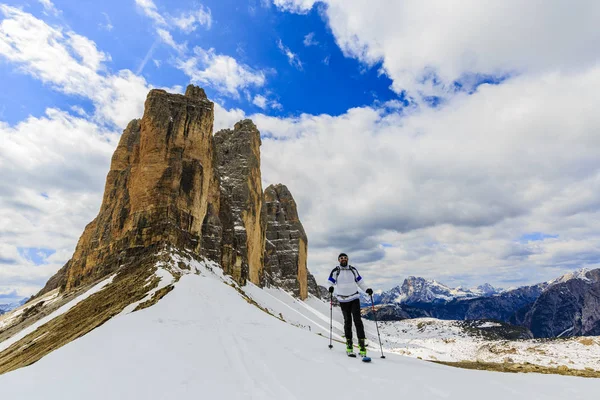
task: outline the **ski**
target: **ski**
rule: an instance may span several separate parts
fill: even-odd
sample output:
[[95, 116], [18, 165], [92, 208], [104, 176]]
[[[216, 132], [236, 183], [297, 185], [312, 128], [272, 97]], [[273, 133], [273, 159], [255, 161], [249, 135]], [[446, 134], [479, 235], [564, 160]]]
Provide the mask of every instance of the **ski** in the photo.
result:
[[357, 357], [355, 353], [347, 353], [348, 357], [356, 358]]

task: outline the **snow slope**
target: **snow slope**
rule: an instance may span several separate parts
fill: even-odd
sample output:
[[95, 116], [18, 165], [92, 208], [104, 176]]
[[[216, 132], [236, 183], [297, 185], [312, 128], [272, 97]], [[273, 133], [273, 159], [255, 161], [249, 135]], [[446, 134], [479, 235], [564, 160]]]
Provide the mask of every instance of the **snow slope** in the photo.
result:
[[[421, 358], [425, 360], [456, 362], [461, 361], [477, 361], [499, 363], [509, 361], [515, 363], [527, 363], [549, 367], [556, 367], [563, 365], [569, 368], [582, 370], [588, 368], [600, 371], [600, 337], [576, 337], [565, 340], [547, 340], [541, 339], [519, 340], [491, 340], [467, 334], [460, 326], [460, 321], [439, 320], [431, 318], [419, 318], [400, 321], [388, 321], [380, 323], [379, 328], [386, 348], [395, 353]], [[478, 328], [491, 328], [495, 324], [485, 321]]]
[[305, 303], [288, 298], [285, 293], [275, 289], [244, 288], [256, 302], [269, 305], [270, 313], [280, 310], [286, 323], [253, 305], [233, 287], [224, 284], [218, 267], [212, 272], [202, 264], [198, 264], [201, 275], [184, 275], [172, 291], [154, 306], [134, 313], [119, 315], [83, 337], [53, 352], [35, 364], [0, 376], [0, 390], [3, 398], [26, 399], [192, 399], [207, 398], [230, 399], [345, 399], [376, 398], [381, 396], [416, 399], [531, 399], [590, 399], [600, 391], [600, 380], [536, 374], [511, 374], [457, 369], [391, 354], [384, 361], [374, 354], [371, 365], [345, 356], [343, 345], [335, 342], [333, 350], [326, 348], [330, 340], [317, 334], [328, 330], [329, 305], [312, 298]]
[[[94, 286], [90, 289], [61, 307], [57, 310], [26, 328], [22, 330], [18, 333], [0, 343], [0, 351], [1, 351], [7, 348], [11, 345], [43, 325], [55, 318], [65, 313], [82, 301], [88, 298], [93, 294], [98, 292], [111, 283], [115, 275], [113, 275]], [[53, 291], [51, 296], [49, 296], [50, 301], [56, 301], [58, 295], [58, 291]], [[16, 312], [14, 314], [8, 317], [13, 318], [20, 313]]]

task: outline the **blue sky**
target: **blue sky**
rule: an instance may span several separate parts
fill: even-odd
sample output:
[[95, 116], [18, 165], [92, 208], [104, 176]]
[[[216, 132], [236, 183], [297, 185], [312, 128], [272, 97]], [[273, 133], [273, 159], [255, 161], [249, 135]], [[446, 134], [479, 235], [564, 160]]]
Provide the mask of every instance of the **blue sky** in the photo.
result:
[[309, 241], [309, 269], [322, 284], [338, 253], [344, 250], [373, 287], [387, 289], [400, 283], [408, 274], [433, 278], [450, 285], [474, 286], [487, 282], [501, 287], [544, 281], [574, 269], [600, 267], [600, 199], [600, 116], [595, 105], [600, 104], [600, 3], [586, 0], [564, 7], [563, 0], [550, 0], [541, 7], [516, 0], [445, 0], [419, 1], [306, 0], [192, 1], [134, 0], [101, 2], [62, 0], [0, 1], [0, 176], [0, 296], [13, 299], [33, 294], [70, 258], [83, 228], [97, 215], [111, 155], [127, 122], [142, 115], [145, 96], [152, 87], [180, 93], [190, 81], [203, 87], [215, 105], [215, 129], [230, 127], [241, 118], [252, 118], [263, 135], [261, 155], [263, 185], [284, 182], [294, 195]]
[[[260, 2], [218, 1], [205, 1], [201, 4], [210, 10], [212, 21], [210, 29], [200, 27], [190, 34], [178, 33], [173, 34], [175, 40], [188, 43], [188, 47], [214, 48], [217, 53], [231, 56], [256, 70], [265, 71], [267, 82], [259, 91], [250, 89], [251, 101], [242, 93], [238, 99], [222, 95], [209, 87], [205, 88], [210, 98], [220, 98], [222, 106], [239, 108], [249, 113], [262, 111], [252, 101], [254, 94], [269, 93], [271, 98], [281, 104], [281, 109], [270, 109], [268, 114], [277, 116], [298, 115], [302, 113], [338, 115], [353, 107], [358, 107], [401, 98], [390, 89], [391, 81], [387, 76], [379, 74], [380, 63], [368, 67], [355, 59], [344, 57], [331, 32], [323, 22], [323, 17], [316, 7], [305, 15], [279, 12], [275, 7], [263, 7]], [[46, 15], [42, 4], [35, 2], [7, 2], [51, 23], [60, 24], [94, 41], [99, 50], [110, 54], [111, 60], [104, 65], [113, 72], [125, 69], [137, 72], [154, 85], [168, 87], [185, 84], [189, 79], [183, 72], [171, 66], [178, 53], [157, 38], [152, 20], [146, 17], [134, 1], [125, 2], [111, 0], [100, 2], [55, 1], [54, 5], [61, 10], [60, 15]], [[42, 115], [47, 107], [67, 108], [76, 105], [91, 113], [94, 107], [89, 100], [61, 94], [32, 77], [22, 74], [11, 65], [4, 62], [0, 64], [0, 73], [8, 79], [0, 97], [0, 108], [5, 122], [15, 123], [30, 115]], [[192, 9], [197, 2], [186, 1], [166, 2], [155, 1], [158, 11], [174, 14]], [[278, 45], [279, 41], [296, 55], [301, 64], [292, 65]], [[308, 34], [311, 39], [308, 46], [304, 43]]]

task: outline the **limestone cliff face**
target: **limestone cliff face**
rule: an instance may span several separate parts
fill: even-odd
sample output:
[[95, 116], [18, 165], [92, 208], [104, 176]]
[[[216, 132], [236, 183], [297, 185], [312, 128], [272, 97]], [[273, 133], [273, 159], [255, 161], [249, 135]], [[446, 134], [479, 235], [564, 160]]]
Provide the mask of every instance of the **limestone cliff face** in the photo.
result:
[[263, 258], [265, 242], [265, 231], [264, 220], [261, 216], [262, 212], [262, 188], [260, 166], [260, 133], [251, 120], [244, 120], [237, 123], [232, 130], [227, 129], [217, 132], [214, 137], [215, 146], [217, 157], [217, 167], [221, 180], [221, 201], [223, 205], [223, 211], [220, 216], [223, 223], [223, 240], [222, 265], [237, 281], [244, 284], [247, 278], [255, 284], [261, 285], [263, 277]]
[[[168, 93], [162, 90], [153, 90], [148, 94], [143, 117], [130, 122], [123, 134], [113, 156], [99, 215], [85, 228], [71, 260], [51, 278], [38, 296], [57, 288], [66, 291], [94, 282], [114, 272], [135, 267], [140, 259], [168, 247], [189, 251], [217, 262], [242, 286], [248, 280], [260, 286], [268, 282], [294, 292], [298, 297], [305, 298], [309, 292], [317, 294], [318, 290], [315, 279], [306, 268], [308, 240], [298, 218], [295, 201], [284, 185], [271, 186], [263, 195], [260, 166], [260, 133], [251, 120], [240, 121], [232, 128], [213, 133], [214, 107], [201, 88], [190, 85], [184, 95]], [[267, 221], [269, 225], [269, 237], [267, 241]]]
[[214, 165], [213, 138], [213, 103], [208, 100], [202, 89], [190, 85], [185, 95], [169, 94], [162, 90], [152, 90], [147, 97], [144, 115], [141, 120], [133, 120], [124, 131], [113, 157], [107, 178], [103, 200], [98, 216], [85, 228], [72, 258], [58, 274], [49, 281], [43, 292], [59, 287], [68, 290], [106, 275], [125, 263], [129, 257], [132, 249], [148, 248], [155, 244], [164, 243], [180, 248], [186, 248], [202, 253], [202, 228], [207, 214], [211, 217], [219, 211], [220, 196], [218, 179]]
[[[101, 207], [97, 216], [84, 230], [72, 258], [55, 274], [32, 300], [38, 301], [0, 331], [0, 341], [30, 326], [102, 281], [103, 288], [0, 353], [0, 374], [32, 363], [54, 350], [94, 329], [136, 302], [134, 311], [154, 304], [170, 292], [185, 270], [194, 273], [182, 259], [201, 261], [207, 258], [216, 262], [242, 286], [249, 280], [260, 286], [265, 285], [264, 258], [268, 254], [271, 280], [303, 298], [317, 285], [306, 269], [307, 239], [298, 218], [293, 200], [287, 189], [267, 190], [274, 221], [281, 221], [281, 226], [271, 232], [274, 250], [265, 253], [267, 210], [264, 206], [260, 167], [260, 133], [251, 120], [240, 121], [234, 128], [213, 134], [214, 107], [200, 87], [188, 86], [185, 95], [167, 93], [162, 90], [152, 90], [147, 96], [143, 118], [129, 122], [113, 155]], [[45, 296], [56, 296], [59, 300], [47, 302]], [[163, 282], [167, 274], [172, 277], [171, 283]], [[158, 290], [159, 281], [167, 285]]]
[[288, 188], [282, 184], [269, 186], [265, 191], [264, 195], [266, 222], [265, 275], [267, 283], [289, 290], [302, 299], [306, 298], [310, 292], [317, 296], [318, 287], [314, 278], [307, 270], [307, 250], [308, 242], [306, 234], [298, 216], [296, 204]]

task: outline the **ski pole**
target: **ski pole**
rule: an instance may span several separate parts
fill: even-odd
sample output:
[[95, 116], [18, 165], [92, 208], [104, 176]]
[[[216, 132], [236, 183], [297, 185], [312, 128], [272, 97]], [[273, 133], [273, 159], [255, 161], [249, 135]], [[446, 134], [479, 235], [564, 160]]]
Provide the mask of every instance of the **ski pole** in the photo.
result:
[[386, 358], [384, 357], [382, 347], [380, 335], [377, 322], [376, 313], [375, 311], [373, 298], [372, 293], [370, 296], [372, 305], [373, 315], [375, 320], [378, 336], [380, 346], [381, 354], [381, 358]]
[[333, 294], [331, 292], [330, 295], [330, 342], [329, 347], [331, 350], [333, 346], [332, 345], [332, 298]]

